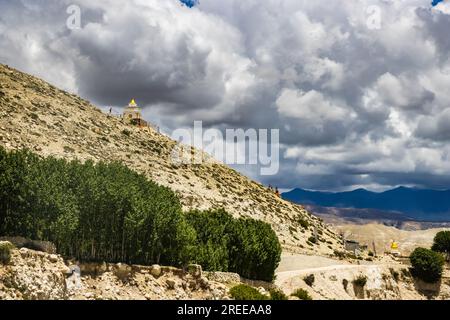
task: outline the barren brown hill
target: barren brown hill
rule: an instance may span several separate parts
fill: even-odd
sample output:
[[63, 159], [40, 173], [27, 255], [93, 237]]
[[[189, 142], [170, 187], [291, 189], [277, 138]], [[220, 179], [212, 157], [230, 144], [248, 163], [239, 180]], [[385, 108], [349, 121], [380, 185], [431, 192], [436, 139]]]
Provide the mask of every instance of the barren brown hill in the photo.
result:
[[[334, 250], [342, 248], [340, 241], [334, 232], [328, 229], [320, 219], [308, 213], [303, 207], [292, 204], [279, 198], [262, 185], [251, 180], [228, 167], [212, 160], [199, 150], [192, 149], [191, 153], [202, 156], [209, 161], [199, 165], [174, 165], [170, 155], [177, 143], [169, 138], [149, 128], [141, 129], [127, 125], [121, 119], [107, 115], [87, 101], [59, 89], [41, 80], [0, 64], [0, 145], [10, 150], [27, 148], [42, 156], [54, 156], [69, 159], [119, 161], [144, 174], [161, 185], [168, 186], [178, 194], [185, 209], [223, 208], [236, 216], [252, 217], [270, 223], [278, 235], [285, 250], [304, 253], [332, 254]], [[314, 244], [307, 240], [316, 232], [319, 236], [318, 244]]]

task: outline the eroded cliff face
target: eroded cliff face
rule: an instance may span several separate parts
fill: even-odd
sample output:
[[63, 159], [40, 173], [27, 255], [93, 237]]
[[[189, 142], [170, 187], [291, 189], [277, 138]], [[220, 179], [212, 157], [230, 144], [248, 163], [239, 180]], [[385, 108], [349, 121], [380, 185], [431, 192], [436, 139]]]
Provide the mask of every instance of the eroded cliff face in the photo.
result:
[[229, 299], [227, 285], [207, 278], [199, 266], [194, 266], [185, 271], [171, 267], [151, 266], [131, 266], [123, 264], [82, 264], [76, 265], [71, 262], [65, 262], [61, 256], [22, 248], [20, 250], [12, 249], [9, 263], [0, 265], [0, 300], [106, 300], [139, 300], [194, 299]]
[[[353, 300], [358, 299], [381, 300], [414, 300], [437, 299], [446, 300], [450, 298], [450, 274], [445, 273], [442, 282], [435, 284], [428, 284], [413, 278], [408, 270], [407, 266], [395, 263], [390, 264], [370, 265], [341, 265], [325, 268], [318, 268], [314, 270], [307, 270], [301, 271], [296, 274], [286, 275], [277, 280], [277, 285], [283, 288], [288, 295], [300, 287], [307, 290], [314, 299], [321, 300]], [[314, 280], [308, 284], [307, 278]]]
[[[274, 284], [246, 280], [233, 273], [212, 272], [203, 272], [200, 266], [193, 265], [185, 270], [170, 267], [99, 263], [77, 264], [73, 261], [65, 261], [61, 256], [22, 248], [11, 250], [11, 257], [9, 263], [0, 265], [0, 300], [166, 300], [188, 300], [192, 299], [223, 300], [231, 299], [229, 289], [235, 285], [245, 283], [259, 288], [261, 293], [268, 294], [268, 288], [275, 286], [280, 288], [288, 295], [300, 288], [304, 289], [316, 300], [351, 300], [360, 299], [383, 300], [405, 300], [450, 299], [450, 275], [447, 269], [441, 282], [436, 284], [427, 284], [412, 278], [406, 267], [398, 264], [386, 265], [343, 265], [299, 271], [289, 274], [280, 273]], [[311, 279], [307, 284], [306, 278]]]
[[9, 263], [5, 264], [0, 264], [0, 299], [31, 300], [43, 300], [64, 299], [68, 299], [68, 293], [66, 287], [66, 274], [69, 270], [61, 257], [53, 254], [49, 254], [42, 252], [34, 251], [23, 248], [19, 250], [11, 250], [11, 257]]

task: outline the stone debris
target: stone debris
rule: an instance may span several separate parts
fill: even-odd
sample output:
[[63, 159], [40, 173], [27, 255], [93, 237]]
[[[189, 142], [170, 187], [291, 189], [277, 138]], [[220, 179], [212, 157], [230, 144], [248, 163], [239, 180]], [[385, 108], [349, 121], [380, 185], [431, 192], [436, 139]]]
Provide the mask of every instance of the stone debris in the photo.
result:
[[[61, 256], [22, 248], [11, 250], [11, 259], [8, 265], [0, 265], [0, 300], [137, 300], [210, 299], [229, 299], [227, 287], [220, 283], [208, 280], [204, 277], [194, 277], [188, 272], [184, 272], [180, 269], [157, 266], [147, 267], [137, 267], [124, 264], [109, 264], [105, 263], [81, 265], [71, 265], [72, 261], [64, 261]], [[147, 271], [151, 267], [151, 274]]]
[[151, 269], [151, 273], [155, 278], [156, 276], [156, 278], [160, 276], [162, 272], [161, 267], [158, 265], [153, 265]]

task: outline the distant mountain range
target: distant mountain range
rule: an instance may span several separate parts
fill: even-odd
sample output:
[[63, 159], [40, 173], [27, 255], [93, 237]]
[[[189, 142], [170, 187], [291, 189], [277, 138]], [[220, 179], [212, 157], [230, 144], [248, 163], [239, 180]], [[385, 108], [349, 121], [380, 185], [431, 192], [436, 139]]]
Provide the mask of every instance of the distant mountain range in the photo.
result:
[[450, 221], [450, 190], [443, 191], [400, 187], [395, 189], [379, 193], [373, 192], [363, 189], [359, 189], [348, 192], [340, 192], [336, 193], [326, 192], [310, 191], [302, 189], [297, 189], [281, 194], [284, 199], [300, 204], [327, 207], [361, 209], [374, 209], [388, 212], [392, 212], [393, 218], [397, 219], [402, 218], [406, 220], [431, 221]]

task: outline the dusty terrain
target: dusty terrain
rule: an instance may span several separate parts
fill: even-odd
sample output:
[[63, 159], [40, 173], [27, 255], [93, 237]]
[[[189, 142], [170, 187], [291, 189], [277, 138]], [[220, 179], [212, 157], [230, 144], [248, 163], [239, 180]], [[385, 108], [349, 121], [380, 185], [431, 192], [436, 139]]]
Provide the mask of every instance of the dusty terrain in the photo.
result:
[[122, 264], [82, 264], [80, 272], [73, 272], [71, 263], [63, 260], [61, 256], [31, 250], [23, 248], [19, 250], [13, 250], [11, 260], [7, 265], [0, 264], [0, 300], [95, 300], [168, 300], [181, 299], [185, 300], [196, 299], [229, 299], [227, 285], [215, 281], [209, 280], [201, 270], [195, 269], [191, 272], [169, 267], [153, 266], [130, 266]]
[[[363, 299], [386, 300], [404, 300], [450, 299], [450, 272], [447, 268], [441, 283], [433, 285], [427, 284], [412, 278], [408, 270], [409, 266], [401, 263], [388, 256], [379, 257], [374, 262], [360, 261], [349, 262], [315, 256], [307, 256], [295, 254], [284, 254], [282, 261], [277, 271], [277, 277], [275, 284], [283, 290], [288, 295], [300, 288], [306, 290], [314, 300], [328, 300], [332, 299], [341, 300]], [[360, 286], [354, 282], [360, 277], [365, 277], [366, 285]], [[307, 277], [315, 279], [309, 285], [306, 280]]]
[[[333, 227], [338, 234], [343, 235], [346, 239], [355, 240], [364, 245], [367, 245], [370, 250], [374, 251], [373, 244], [375, 244], [375, 250], [379, 253], [389, 252], [391, 243], [394, 241], [399, 245], [399, 251], [401, 255], [408, 256], [415, 248], [420, 247], [431, 248], [434, 237], [439, 231], [450, 230], [450, 222], [429, 222], [408, 220], [404, 220], [394, 213], [390, 213], [383, 211], [367, 209], [329, 208], [307, 205], [308, 210], [321, 218], [325, 223]], [[362, 214], [358, 217], [356, 213]]]
[[375, 223], [364, 225], [360, 225], [346, 224], [335, 226], [336, 230], [344, 234], [346, 238], [356, 240], [362, 244], [368, 245], [369, 249], [373, 251], [373, 243], [374, 241], [376, 250], [379, 254], [390, 251], [390, 246], [393, 240], [399, 244], [399, 251], [401, 255], [407, 256], [417, 247], [431, 248], [435, 236], [439, 231], [450, 230], [443, 228], [411, 231], [401, 230], [393, 227]]

